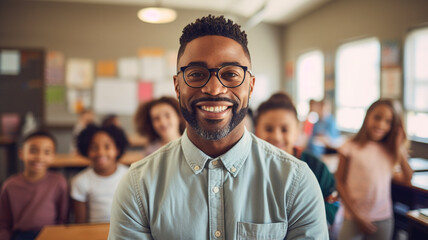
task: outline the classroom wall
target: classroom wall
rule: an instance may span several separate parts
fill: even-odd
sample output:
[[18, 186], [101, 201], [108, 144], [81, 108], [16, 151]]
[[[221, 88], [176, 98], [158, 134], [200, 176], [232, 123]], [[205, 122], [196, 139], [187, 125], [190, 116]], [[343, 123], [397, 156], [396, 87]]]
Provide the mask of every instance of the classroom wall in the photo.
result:
[[[0, 1], [0, 47], [40, 47], [46, 50], [54, 50], [63, 52], [66, 58], [88, 58], [96, 61], [137, 55], [138, 48], [157, 47], [168, 49], [179, 49], [179, 40], [183, 27], [197, 18], [211, 13], [217, 15], [221, 13], [184, 10], [178, 10], [178, 19], [172, 23], [159, 25], [144, 23], [137, 18], [137, 12], [142, 6], [107, 5], [95, 4], [22, 1]], [[266, 86], [270, 86], [265, 93], [266, 98], [274, 91], [279, 88], [282, 74], [282, 31], [281, 27], [268, 24], [260, 24], [255, 27], [247, 30], [254, 74], [262, 76]], [[48, 125], [60, 136], [60, 143], [70, 141], [70, 135], [63, 136], [65, 132], [69, 131], [76, 119], [76, 115], [68, 113], [66, 104], [47, 107], [46, 117]], [[121, 116], [120, 119], [128, 133], [132, 133], [134, 129], [131, 116]], [[239, 24], [244, 25], [247, 19], [232, 16]], [[251, 105], [255, 107], [263, 99], [252, 98]], [[69, 150], [67, 145], [60, 144], [60, 152]]]
[[[428, 23], [428, 1], [422, 0], [351, 0], [335, 0], [286, 26], [283, 33], [283, 43], [284, 45], [283, 54], [285, 62], [295, 62], [300, 54], [311, 50], [318, 49], [322, 50], [326, 55], [334, 57], [335, 51], [340, 44], [357, 39], [369, 37], [377, 37], [381, 42], [386, 41], [396, 41], [402, 46], [407, 32], [411, 29], [421, 25]], [[428, 158], [428, 145], [423, 143], [412, 143], [413, 155]], [[283, 82], [283, 87], [292, 93], [295, 86], [295, 81], [291, 80]]]

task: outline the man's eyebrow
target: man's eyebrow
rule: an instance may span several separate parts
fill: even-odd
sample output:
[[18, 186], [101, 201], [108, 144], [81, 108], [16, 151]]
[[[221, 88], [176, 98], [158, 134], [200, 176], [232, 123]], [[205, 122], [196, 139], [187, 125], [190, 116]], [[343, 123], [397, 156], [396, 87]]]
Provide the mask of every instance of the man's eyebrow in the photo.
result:
[[[197, 66], [204, 67], [208, 68], [208, 64], [207, 66], [206, 62], [191, 62], [187, 65], [190, 66]], [[237, 62], [224, 62], [220, 64], [219, 67], [234, 65], [236, 66], [240, 66], [241, 64]]]
[[194, 66], [207, 67], [208, 65], [204, 62], [191, 62], [186, 66]]
[[221, 67], [226, 66], [234, 65], [235, 66], [241, 66], [241, 64], [237, 62], [224, 62], [220, 64]]

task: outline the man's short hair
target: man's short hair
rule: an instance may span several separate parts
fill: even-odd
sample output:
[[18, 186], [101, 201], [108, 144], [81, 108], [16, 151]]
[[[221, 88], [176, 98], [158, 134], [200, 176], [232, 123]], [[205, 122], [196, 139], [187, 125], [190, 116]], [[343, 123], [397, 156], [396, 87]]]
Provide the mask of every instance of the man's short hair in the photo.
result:
[[198, 19], [193, 23], [188, 24], [183, 30], [182, 36], [180, 38], [180, 48], [179, 48], [177, 60], [181, 57], [188, 43], [195, 39], [200, 37], [212, 35], [223, 36], [234, 40], [239, 43], [242, 47], [245, 53], [250, 60], [250, 54], [247, 45], [248, 45], [247, 34], [241, 30], [241, 26], [235, 23], [231, 20], [227, 19], [223, 16], [216, 17], [212, 15], [207, 16]]

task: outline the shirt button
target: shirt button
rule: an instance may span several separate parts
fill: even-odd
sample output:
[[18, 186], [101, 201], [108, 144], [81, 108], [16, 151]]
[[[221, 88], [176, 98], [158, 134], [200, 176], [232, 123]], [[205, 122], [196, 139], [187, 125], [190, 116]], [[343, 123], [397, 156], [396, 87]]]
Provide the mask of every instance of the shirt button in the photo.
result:
[[214, 193], [218, 193], [219, 191], [219, 187], [214, 187], [213, 190]]
[[213, 162], [212, 160], [212, 165], [215, 166], [217, 165], [218, 161], [219, 160], [214, 160]]
[[232, 173], [236, 172], [236, 168], [234, 167], [232, 167], [231, 170]]
[[221, 236], [221, 232], [217, 230], [215, 233], [216, 238], [217, 237], [220, 237]]
[[197, 171], [201, 168], [197, 165], [196, 166], [195, 165], [193, 169], [196, 171]]

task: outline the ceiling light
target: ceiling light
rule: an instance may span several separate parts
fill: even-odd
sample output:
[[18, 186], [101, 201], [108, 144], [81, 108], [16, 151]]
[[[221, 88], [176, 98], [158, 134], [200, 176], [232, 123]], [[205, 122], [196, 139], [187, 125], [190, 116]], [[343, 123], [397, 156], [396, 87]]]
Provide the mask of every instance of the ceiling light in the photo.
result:
[[141, 21], [145, 22], [158, 24], [171, 22], [175, 20], [177, 16], [177, 14], [175, 10], [168, 8], [154, 7], [150, 7], [152, 8], [145, 8], [141, 9], [138, 13], [138, 17]]

